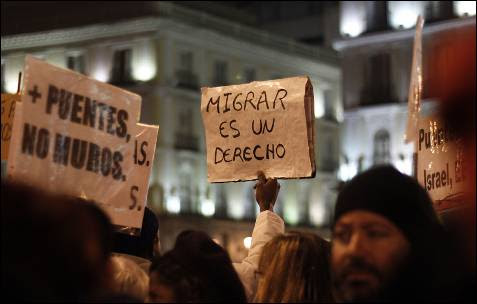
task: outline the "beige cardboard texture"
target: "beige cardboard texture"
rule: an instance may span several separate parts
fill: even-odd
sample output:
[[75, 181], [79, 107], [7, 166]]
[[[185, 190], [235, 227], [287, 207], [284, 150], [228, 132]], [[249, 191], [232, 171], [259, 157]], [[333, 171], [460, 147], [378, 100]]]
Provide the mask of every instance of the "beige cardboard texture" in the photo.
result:
[[[24, 72], [24, 82], [20, 115], [15, 114], [15, 119], [10, 147], [10, 156], [7, 173], [9, 178], [31, 184], [49, 191], [79, 196], [95, 201], [106, 211], [116, 225], [141, 228], [149, 177], [154, 156], [158, 127], [137, 125], [141, 107], [141, 97], [137, 95], [68, 70], [62, 69], [48, 64], [31, 56], [27, 56]], [[141, 160], [146, 159], [142, 165], [138, 163], [138, 153]]]
[[282, 178], [298, 178], [313, 177], [315, 173], [314, 148], [314, 135], [313, 90], [309, 78], [305, 76], [257, 82], [245, 84], [211, 88], [202, 88], [201, 112], [206, 136], [208, 176], [209, 182], [221, 182], [253, 180], [257, 178], [257, 171], [262, 170], [267, 177]]

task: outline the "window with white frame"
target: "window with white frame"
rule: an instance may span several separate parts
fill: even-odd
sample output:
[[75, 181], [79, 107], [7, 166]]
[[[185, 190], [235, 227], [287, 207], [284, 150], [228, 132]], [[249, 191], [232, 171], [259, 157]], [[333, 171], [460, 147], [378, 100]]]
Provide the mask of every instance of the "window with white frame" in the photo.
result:
[[113, 60], [113, 64], [111, 82], [114, 83], [127, 83], [132, 82], [132, 72], [131, 68], [132, 54], [132, 50], [129, 48], [121, 48], [123, 49], [118, 49], [114, 51]]
[[82, 74], [85, 74], [85, 56], [82, 54], [76, 53], [78, 54], [68, 54], [66, 58], [67, 68]]
[[216, 60], [214, 66], [214, 82], [213, 80], [214, 85], [219, 86], [227, 85], [228, 83], [227, 75], [228, 73], [228, 66], [226, 61], [220, 60]]
[[374, 165], [385, 164], [390, 163], [391, 159], [390, 148], [390, 136], [389, 132], [385, 129], [380, 129], [375, 133], [374, 138], [374, 144], [373, 163]]
[[177, 81], [177, 86], [190, 89], [198, 89], [198, 78], [194, 71], [194, 56], [193, 52], [189, 51], [182, 51], [179, 55], [179, 65], [176, 71]]

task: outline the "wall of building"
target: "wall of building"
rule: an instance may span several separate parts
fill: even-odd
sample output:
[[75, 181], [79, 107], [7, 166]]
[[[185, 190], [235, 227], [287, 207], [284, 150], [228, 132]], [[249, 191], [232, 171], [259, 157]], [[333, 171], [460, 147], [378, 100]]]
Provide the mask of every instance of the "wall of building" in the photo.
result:
[[[67, 56], [73, 52], [84, 56], [84, 74], [101, 81], [110, 82], [142, 96], [141, 122], [160, 125], [154, 165], [150, 181], [148, 205], [162, 216], [171, 216], [184, 224], [177, 224], [178, 229], [184, 229], [190, 219], [181, 216], [193, 215], [192, 226], [197, 228], [204, 227], [196, 223], [207, 222], [212, 218], [219, 220], [252, 220], [259, 211], [254, 200], [253, 182], [220, 184], [211, 184], [207, 182], [205, 138], [200, 113], [200, 86], [208, 86], [244, 83], [246, 78], [246, 69], [255, 69], [255, 80], [263, 80], [301, 75], [307, 75], [311, 78], [316, 96], [315, 107], [322, 110], [317, 111], [316, 134], [316, 145], [317, 177], [309, 180], [295, 180], [279, 181], [282, 185], [276, 208], [290, 226], [328, 227], [334, 201], [339, 149], [339, 130], [342, 117], [341, 91], [339, 67], [317, 59], [313, 60], [289, 50], [284, 51], [267, 45], [266, 41], [258, 45], [205, 28], [197, 27], [169, 18], [145, 18], [105, 25], [96, 25], [64, 30], [2, 38], [2, 66], [5, 70], [6, 90], [12, 91], [26, 54], [34, 54], [50, 63], [63, 67], [67, 67]], [[130, 81], [114, 83], [111, 72], [115, 70], [115, 51], [130, 49]], [[226, 77], [216, 82], [215, 67], [217, 61], [227, 62]], [[241, 233], [231, 231], [229, 238], [243, 239]], [[165, 235], [176, 235], [178, 230]]]

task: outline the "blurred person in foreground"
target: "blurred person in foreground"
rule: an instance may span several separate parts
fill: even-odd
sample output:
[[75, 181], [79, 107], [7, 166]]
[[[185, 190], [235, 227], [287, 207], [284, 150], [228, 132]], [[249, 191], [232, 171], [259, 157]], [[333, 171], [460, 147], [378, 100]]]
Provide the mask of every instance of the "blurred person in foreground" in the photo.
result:
[[108, 261], [111, 250], [112, 236], [112, 229], [110, 221], [106, 214], [95, 205], [78, 198], [50, 194], [26, 185], [9, 182], [2, 182], [1, 200], [2, 244], [2, 287], [4, 299], [27, 301], [88, 301], [105, 298], [111, 289], [111, 272]]
[[448, 266], [445, 232], [433, 208], [432, 203], [427, 193], [416, 180], [401, 173], [391, 166], [376, 167], [354, 177], [338, 194], [334, 217], [331, 262], [334, 297], [339, 302], [437, 300], [446, 299], [441, 289], [452, 276]]
[[259, 269], [260, 276], [257, 293], [254, 302], [278, 302], [283, 303], [287, 302], [300, 303], [304, 302], [323, 303], [328, 303], [333, 302], [331, 290], [331, 281], [329, 269], [330, 250], [330, 246], [329, 242], [316, 235], [309, 233], [295, 232], [291, 232], [283, 235], [276, 236], [264, 246], [260, 260]]

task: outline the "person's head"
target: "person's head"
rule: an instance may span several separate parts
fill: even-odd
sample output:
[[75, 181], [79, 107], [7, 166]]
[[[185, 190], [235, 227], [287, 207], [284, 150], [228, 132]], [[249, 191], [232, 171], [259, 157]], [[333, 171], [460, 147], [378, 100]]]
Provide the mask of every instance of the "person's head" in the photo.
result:
[[199, 278], [189, 272], [174, 258], [173, 254], [170, 251], [155, 259], [151, 265], [150, 270], [150, 280], [148, 302], [162, 303], [173, 302], [200, 302], [200, 289]]
[[160, 249], [158, 236], [159, 224], [157, 217], [147, 206], [144, 211], [144, 216], [140, 236], [129, 235], [119, 232], [114, 232], [114, 244], [113, 251], [115, 252], [137, 256], [151, 261], [157, 255]]
[[75, 301], [92, 297], [108, 284], [105, 275], [112, 233], [111, 225], [108, 217], [96, 206], [87, 202], [82, 202], [78, 199], [66, 196], [49, 194], [42, 191], [28, 186], [8, 182], [2, 184], [2, 289], [6, 292], [6, 297], [29, 301]]
[[232, 264], [228, 253], [218, 245], [204, 232], [188, 230], [181, 233], [177, 238], [174, 248], [154, 261], [150, 270], [150, 300], [164, 300], [176, 302], [245, 302], [246, 298], [243, 286]]
[[[432, 261], [436, 250], [437, 239], [442, 236], [443, 230], [433, 209], [432, 203], [426, 191], [412, 178], [402, 174], [391, 166], [383, 166], [371, 169], [353, 178], [338, 195], [334, 218], [331, 261], [333, 285], [335, 296], [338, 301], [358, 301], [394, 299], [398, 296], [396, 288], [400, 288], [402, 296], [413, 289], [424, 291], [426, 282], [419, 282], [419, 286], [412, 286], [413, 279], [422, 275], [431, 276], [435, 265]], [[414, 278], [409, 275], [413, 270], [417, 273]]]
[[255, 302], [332, 302], [331, 289], [331, 282], [329, 270], [329, 265], [330, 247], [329, 242], [312, 233], [291, 232], [285, 234], [276, 236], [264, 246], [260, 260], [258, 270], [260, 276], [258, 284], [257, 293], [255, 297]]
[[145, 301], [149, 290], [149, 276], [141, 267], [131, 260], [125, 257], [119, 256], [112, 256], [111, 259], [112, 264], [113, 282], [114, 280], [113, 287], [114, 291], [119, 294], [127, 294], [141, 301]]

